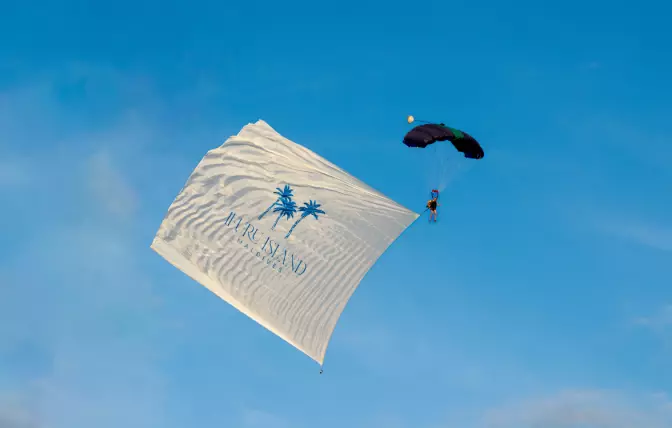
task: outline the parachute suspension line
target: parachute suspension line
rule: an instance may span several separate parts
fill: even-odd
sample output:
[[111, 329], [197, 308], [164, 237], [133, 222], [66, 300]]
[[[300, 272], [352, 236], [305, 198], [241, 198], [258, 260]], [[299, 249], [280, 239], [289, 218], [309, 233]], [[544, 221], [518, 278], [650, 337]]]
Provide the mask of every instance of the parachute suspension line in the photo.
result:
[[439, 163], [440, 181], [437, 186], [439, 191], [445, 190], [447, 183], [445, 183], [447, 173], [448, 173], [446, 165], [447, 161], [445, 153], [443, 155], [439, 149], [438, 145], [435, 145], [435, 149], [439, 158]]
[[432, 177], [429, 177], [432, 185], [432, 189], [436, 189], [443, 190], [441, 187], [442, 178], [444, 173], [443, 170], [443, 158], [441, 154], [437, 145], [433, 143], [432, 148], [432, 156], [434, 159], [434, 166], [431, 170]]
[[437, 165], [433, 171], [434, 176], [429, 179], [432, 180], [432, 186], [439, 191], [443, 191], [447, 187], [448, 181], [451, 181], [451, 169], [450, 167], [452, 163], [449, 158], [450, 154], [446, 153], [448, 150], [444, 145], [438, 144], [432, 144], [432, 150], [433, 156], [435, 160], [433, 165]]
[[460, 177], [472, 167], [470, 164], [463, 162], [458, 153], [453, 153], [450, 147], [446, 145], [434, 144], [434, 151], [439, 158], [437, 161], [437, 172], [440, 176], [436, 185], [437, 190], [441, 191], [445, 190], [448, 186]]

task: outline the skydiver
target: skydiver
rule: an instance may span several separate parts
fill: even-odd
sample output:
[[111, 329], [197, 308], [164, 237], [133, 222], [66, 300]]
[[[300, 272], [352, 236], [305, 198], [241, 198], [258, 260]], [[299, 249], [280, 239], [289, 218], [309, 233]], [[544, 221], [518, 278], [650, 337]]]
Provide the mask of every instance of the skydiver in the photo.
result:
[[434, 222], [436, 222], [437, 214], [436, 210], [439, 205], [438, 200], [438, 196], [434, 196], [433, 199], [429, 200], [427, 204], [427, 207], [430, 211], [429, 221], [431, 222], [432, 221], [432, 217], [434, 218]]

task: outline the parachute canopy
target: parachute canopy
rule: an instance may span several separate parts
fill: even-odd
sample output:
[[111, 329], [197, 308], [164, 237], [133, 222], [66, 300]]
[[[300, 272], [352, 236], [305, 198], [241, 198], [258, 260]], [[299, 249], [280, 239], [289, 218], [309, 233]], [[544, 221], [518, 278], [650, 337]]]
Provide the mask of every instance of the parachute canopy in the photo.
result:
[[262, 120], [245, 127], [219, 147], [208, 152], [193, 172], [170, 207], [150, 247], [170, 263], [237, 309], [321, 364], [333, 330], [347, 302], [364, 276], [382, 254], [419, 215], [403, 207], [308, 149], [280, 135]]
[[[440, 124], [433, 124], [429, 123], [420, 125], [413, 128], [404, 137], [403, 143], [409, 147], [414, 147], [423, 148], [440, 141], [450, 141], [458, 151], [464, 153], [465, 158], [480, 159], [484, 156], [484, 151], [478, 142], [471, 136], [465, 132]], [[412, 116], [409, 116], [408, 121], [410, 123], [414, 122]]]

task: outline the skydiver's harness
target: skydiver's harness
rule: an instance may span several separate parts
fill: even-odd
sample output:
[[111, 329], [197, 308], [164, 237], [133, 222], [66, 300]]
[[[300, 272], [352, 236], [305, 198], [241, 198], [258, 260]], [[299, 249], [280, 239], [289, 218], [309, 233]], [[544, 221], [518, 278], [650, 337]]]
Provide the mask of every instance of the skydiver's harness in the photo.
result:
[[[439, 194], [439, 190], [433, 189], [430, 194], [432, 200], [429, 201], [426, 207], [425, 211], [429, 209], [435, 212], [437, 205]], [[437, 201], [433, 201], [436, 197]]]

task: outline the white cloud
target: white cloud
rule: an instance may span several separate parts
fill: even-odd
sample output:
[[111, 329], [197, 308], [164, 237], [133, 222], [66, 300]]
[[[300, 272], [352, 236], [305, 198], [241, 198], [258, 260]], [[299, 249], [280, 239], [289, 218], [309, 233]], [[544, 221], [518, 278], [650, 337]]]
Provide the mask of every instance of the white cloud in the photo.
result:
[[27, 164], [23, 160], [5, 155], [0, 154], [0, 190], [4, 188], [11, 188], [25, 184], [29, 181], [30, 175], [30, 170]]
[[635, 396], [612, 391], [592, 390], [574, 390], [562, 392], [552, 396], [537, 398], [492, 410], [486, 416], [482, 426], [489, 428], [650, 428], [669, 428], [672, 424], [672, 414], [669, 401], [666, 395], [656, 394], [647, 394], [640, 396]]
[[283, 418], [277, 415], [264, 411], [256, 409], [247, 409], [243, 412], [242, 419], [242, 424], [244, 428], [296, 428], [296, 427]]
[[152, 359], [150, 350], [131, 339], [121, 337], [115, 340], [108, 337], [103, 343], [89, 344], [80, 338], [53, 348], [53, 364], [50, 373], [34, 382], [30, 398], [38, 407], [40, 416], [46, 426], [58, 428], [82, 428], [94, 426], [98, 428], [116, 428], [120, 426], [132, 428], [144, 428], [150, 426], [166, 426], [165, 414], [166, 406], [164, 401], [166, 388], [163, 376], [157, 369], [157, 365]]
[[[561, 212], [572, 221], [572, 225], [591, 232], [597, 232], [603, 235], [616, 238], [644, 247], [665, 252], [672, 252], [672, 226], [647, 218], [656, 214], [654, 210], [649, 210], [645, 213], [635, 212], [627, 208], [610, 206], [606, 203], [599, 207], [597, 202], [580, 199], [571, 204], [566, 202], [553, 204], [556, 212]], [[664, 213], [659, 213], [659, 217], [664, 217]]]
[[[0, 95], [0, 190], [9, 185], [28, 184], [28, 198], [22, 198], [3, 213], [9, 220], [20, 222], [23, 228], [8, 229], [19, 244], [0, 252], [0, 428], [65, 428], [172, 427], [181, 423], [170, 416], [181, 412], [169, 400], [177, 399], [167, 386], [169, 375], [161, 369], [162, 358], [175, 355], [175, 347], [183, 339], [180, 321], [166, 315], [168, 309], [148, 271], [153, 255], [146, 240], [157, 226], [148, 213], [140, 209], [140, 202], [161, 196], [139, 192], [145, 182], [151, 180], [156, 193], [174, 197], [174, 190], [158, 184], [173, 180], [179, 186], [181, 177], [175, 178], [176, 164], [188, 175], [191, 162], [177, 157], [175, 145], [168, 156], [152, 151], [152, 144], [162, 137], [162, 150], [171, 151], [164, 142], [175, 136], [169, 126], [159, 126], [156, 120], [167, 107], [152, 95], [149, 83], [104, 68], [77, 66], [69, 70], [62, 70]], [[261, 414], [250, 413], [246, 422], [265, 421]], [[237, 417], [228, 406], [225, 418], [232, 422]], [[96, 109], [82, 108], [93, 96]], [[59, 92], [64, 83], [73, 87]]]
[[417, 426], [417, 424], [409, 424], [396, 413], [396, 409], [391, 409], [390, 411], [383, 413], [376, 414], [370, 419], [357, 424], [357, 428], [409, 428], [412, 426]]
[[634, 324], [647, 329], [659, 340], [668, 351], [672, 350], [672, 304], [667, 304], [662, 306], [659, 310], [648, 316], [639, 317], [634, 320]]
[[672, 328], [672, 304], [666, 304], [656, 313], [650, 316], [637, 318], [635, 321], [637, 324], [650, 327], [657, 330], [663, 329]]
[[638, 220], [621, 220], [613, 218], [603, 218], [601, 221], [596, 223], [597, 227], [602, 231], [611, 235], [619, 237], [640, 245], [667, 252], [672, 251], [672, 227]]
[[93, 198], [97, 201], [99, 205], [109, 213], [119, 217], [127, 219], [135, 213], [138, 202], [138, 196], [127, 180], [114, 163], [109, 151], [101, 151], [91, 156], [87, 161], [87, 169], [88, 175], [86, 182]]
[[4, 394], [0, 394], [0, 428], [38, 428], [40, 425], [36, 415], [30, 410], [30, 404], [25, 402], [25, 398], [15, 393], [11, 394], [6, 393]]
[[[42, 84], [32, 90], [19, 90], [0, 95], [0, 112], [5, 104], [22, 106], [21, 96], [31, 94], [31, 107], [42, 114], [45, 138], [39, 141], [41, 152], [33, 148], [30, 163], [0, 162], [0, 184], [26, 182], [26, 164], [40, 177], [31, 190], [34, 202], [17, 206], [14, 215], [36, 223], [22, 232], [21, 248], [6, 252], [0, 262], [0, 373], [0, 428], [100, 428], [172, 426], [166, 418], [166, 383], [157, 358], [170, 345], [156, 338], [160, 332], [173, 333], [171, 323], [162, 313], [161, 301], [154, 292], [154, 285], [142, 264], [142, 251], [149, 253], [145, 242], [139, 242], [133, 233], [137, 225], [138, 194], [127, 174], [137, 165], [122, 161], [135, 149], [137, 164], [148, 161], [123, 135], [144, 128], [136, 126], [121, 130], [114, 124], [90, 129], [74, 128], [49, 139], [50, 118], [66, 118], [64, 122], [76, 123], [72, 116], [62, 111]], [[12, 121], [0, 121], [0, 134], [4, 135], [3, 146], [20, 150], [34, 137], [30, 123], [36, 119], [30, 110], [11, 110]], [[81, 148], [88, 145], [101, 148], [92, 154]]]
[[[33, 237], [33, 243], [2, 267], [7, 286], [0, 293], [0, 310], [3, 314], [3, 322], [0, 328], [0, 355], [21, 357], [22, 348], [35, 349], [42, 366], [28, 367], [29, 377], [15, 381], [23, 388], [0, 381], [0, 389], [18, 393], [32, 406], [20, 415], [23, 419], [9, 427], [87, 428], [93, 426], [101, 428], [164, 426], [164, 390], [163, 377], [156, 367], [154, 333], [166, 328], [150, 281], [134, 261], [138, 251], [129, 232], [125, 227], [112, 224], [95, 215], [95, 211], [81, 206], [75, 226], [55, 220], [55, 228], [49, 234]], [[10, 365], [2, 370], [10, 373], [17, 368]], [[51, 212], [52, 218], [57, 219], [64, 213]]]
[[[593, 151], [627, 156], [630, 164], [649, 168], [648, 174], [657, 173], [669, 177], [672, 160], [672, 150], [669, 123], [665, 118], [644, 125], [632, 122], [629, 117], [618, 117], [601, 114], [589, 114], [572, 112], [570, 117], [566, 118], [564, 129], [567, 133], [566, 137], [570, 140], [572, 145], [581, 146], [590, 145]], [[633, 174], [636, 169], [631, 168], [627, 170], [621, 170], [622, 174]], [[595, 163], [594, 167], [599, 167], [599, 163]], [[586, 160], [584, 158], [581, 162], [585, 164]]]

